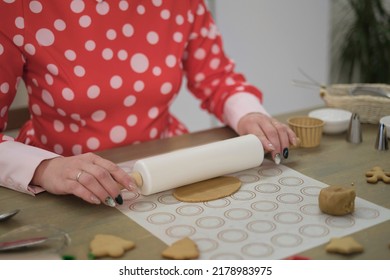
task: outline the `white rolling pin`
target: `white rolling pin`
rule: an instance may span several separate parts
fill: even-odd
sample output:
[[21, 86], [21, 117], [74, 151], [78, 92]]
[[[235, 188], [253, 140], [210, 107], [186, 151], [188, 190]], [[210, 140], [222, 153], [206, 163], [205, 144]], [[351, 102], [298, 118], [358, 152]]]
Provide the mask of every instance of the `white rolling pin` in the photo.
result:
[[264, 158], [264, 149], [259, 139], [254, 135], [246, 135], [203, 145], [179, 150], [138, 160], [134, 165], [132, 175], [140, 189], [141, 194], [148, 195], [209, 179], [255, 167], [260, 166]]

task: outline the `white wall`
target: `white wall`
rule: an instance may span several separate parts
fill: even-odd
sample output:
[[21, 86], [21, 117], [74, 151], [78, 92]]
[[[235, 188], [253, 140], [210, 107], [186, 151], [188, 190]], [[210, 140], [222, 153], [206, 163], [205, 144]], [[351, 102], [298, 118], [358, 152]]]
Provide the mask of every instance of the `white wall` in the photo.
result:
[[[264, 105], [271, 114], [285, 113], [324, 104], [319, 95], [318, 89], [309, 89], [298, 87], [292, 85], [292, 79], [305, 80], [308, 79], [299, 72], [299, 68], [319, 82], [324, 84], [328, 83], [329, 63], [330, 9], [330, 0], [222, 0], [215, 0], [215, 18], [224, 40], [225, 50], [229, 56], [235, 60], [238, 70], [244, 73], [248, 80], [260, 88], [264, 95]], [[216, 124], [206, 113], [196, 110], [198, 102], [187, 94], [183, 94], [176, 102], [172, 111], [182, 119], [193, 131], [207, 128]]]

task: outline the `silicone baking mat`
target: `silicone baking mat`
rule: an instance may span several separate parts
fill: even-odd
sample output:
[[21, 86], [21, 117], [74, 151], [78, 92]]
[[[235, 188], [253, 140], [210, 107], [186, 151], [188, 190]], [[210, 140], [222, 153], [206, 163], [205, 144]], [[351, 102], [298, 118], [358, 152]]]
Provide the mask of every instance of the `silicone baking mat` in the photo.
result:
[[[139, 194], [126, 191], [123, 192], [124, 204], [118, 207], [119, 210], [167, 244], [170, 244], [186, 236], [195, 241], [200, 251], [200, 259], [282, 259], [319, 245], [329, 242], [330, 238], [344, 236], [390, 219], [390, 210], [359, 198], [355, 199], [355, 210], [353, 214], [339, 217], [323, 214], [318, 207], [318, 197], [320, 189], [329, 186], [282, 165], [277, 165], [266, 159], [260, 167], [242, 171], [230, 175], [239, 178], [243, 184], [240, 190], [234, 194], [225, 198], [203, 203], [186, 203], [178, 201], [173, 196], [171, 190], [148, 196], [143, 196]], [[119, 164], [124, 170], [130, 172], [134, 161], [130, 161]]]

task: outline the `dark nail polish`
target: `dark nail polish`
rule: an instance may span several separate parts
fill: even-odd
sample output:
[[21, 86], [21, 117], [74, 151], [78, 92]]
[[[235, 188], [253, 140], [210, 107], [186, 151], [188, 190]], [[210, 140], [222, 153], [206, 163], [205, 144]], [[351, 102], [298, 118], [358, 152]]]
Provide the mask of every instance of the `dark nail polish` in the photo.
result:
[[283, 151], [283, 156], [286, 160], [288, 158], [289, 154], [289, 149], [288, 148], [284, 148]]
[[119, 194], [115, 199], [116, 202], [120, 205], [124, 204], [123, 203], [123, 199], [121, 195]]

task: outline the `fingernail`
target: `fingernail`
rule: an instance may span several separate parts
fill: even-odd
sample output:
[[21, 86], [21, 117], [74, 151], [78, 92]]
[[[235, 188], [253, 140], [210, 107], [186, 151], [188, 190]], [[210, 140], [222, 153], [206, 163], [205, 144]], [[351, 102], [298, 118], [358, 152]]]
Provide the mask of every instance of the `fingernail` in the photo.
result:
[[274, 161], [277, 165], [280, 164], [281, 160], [281, 156], [278, 152], [276, 155], [275, 153]]
[[283, 151], [283, 156], [286, 160], [288, 158], [289, 154], [289, 149], [288, 148], [284, 148]]
[[91, 202], [98, 205], [99, 204], [101, 204], [101, 202], [96, 196], [92, 195], [91, 198]]
[[115, 202], [112, 198], [112, 196], [111, 198], [110, 196], [106, 198], [105, 201], [106, 204], [111, 207], [115, 207], [116, 206]]
[[128, 187], [128, 190], [131, 191], [135, 192], [139, 189], [137, 187], [134, 183], [130, 183]]
[[299, 147], [301, 142], [300, 138], [296, 137], [298, 138], [294, 138], [294, 144], [293, 142], [294, 147]]
[[272, 143], [269, 143], [268, 146], [271, 151], [275, 150], [275, 149]]
[[120, 205], [124, 204], [123, 203], [123, 199], [120, 193], [115, 199], [116, 202]]

